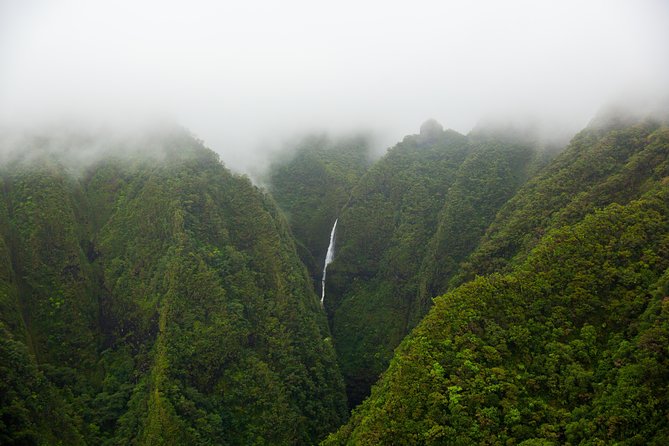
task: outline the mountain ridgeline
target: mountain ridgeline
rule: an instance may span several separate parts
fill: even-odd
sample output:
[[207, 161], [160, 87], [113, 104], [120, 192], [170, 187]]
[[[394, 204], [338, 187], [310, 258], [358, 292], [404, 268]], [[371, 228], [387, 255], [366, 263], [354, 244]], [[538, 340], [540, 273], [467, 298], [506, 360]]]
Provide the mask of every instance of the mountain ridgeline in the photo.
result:
[[[444, 131], [436, 121], [428, 121], [422, 126], [420, 134], [408, 136], [372, 166], [350, 191], [349, 199], [339, 211], [336, 254], [333, 263], [328, 267], [327, 296], [325, 303], [351, 407], [360, 403], [389, 362], [394, 349], [428, 309], [432, 297], [446, 290], [441, 285], [455, 272], [457, 264], [472, 251], [496, 212], [549, 156], [548, 152], [538, 150], [538, 143], [517, 133], [505, 132], [472, 134], [468, 137], [450, 130]], [[285, 199], [278, 195], [277, 200], [281, 204]], [[319, 174], [313, 171], [313, 182]]]
[[370, 398], [355, 411], [350, 421], [324, 444], [512, 444], [535, 445], [582, 444], [665, 444], [669, 438], [669, 352], [667, 348], [669, 326], [669, 127], [651, 119], [637, 123], [593, 125], [577, 135], [567, 149], [504, 205], [455, 279], [464, 284], [435, 299], [436, 305], [401, 344]]
[[[116, 141], [106, 155], [90, 158], [80, 154], [95, 141], [81, 136], [29, 138], [0, 168], [0, 444], [221, 445], [476, 445], [663, 445], [669, 443], [669, 132], [667, 119], [601, 115], [563, 147], [547, 145], [533, 133], [484, 125], [463, 136], [431, 120], [372, 162], [367, 138], [307, 137], [274, 161], [264, 179], [267, 193], [225, 168], [216, 155], [183, 130], [162, 131], [132, 142]], [[329, 261], [324, 302], [319, 304], [325, 256]]]
[[[272, 201], [246, 178], [232, 175], [207, 148], [182, 131], [142, 143], [161, 148], [155, 153], [103, 158], [76, 172], [60, 162], [61, 156], [45, 153], [30, 162], [14, 161], [2, 167], [3, 198], [0, 202], [0, 287], [1, 293], [0, 444], [107, 444], [111, 445], [200, 444], [312, 444], [337, 427], [347, 416], [344, 388], [324, 315], [286, 225]], [[70, 144], [85, 151], [85, 141], [75, 137]]]

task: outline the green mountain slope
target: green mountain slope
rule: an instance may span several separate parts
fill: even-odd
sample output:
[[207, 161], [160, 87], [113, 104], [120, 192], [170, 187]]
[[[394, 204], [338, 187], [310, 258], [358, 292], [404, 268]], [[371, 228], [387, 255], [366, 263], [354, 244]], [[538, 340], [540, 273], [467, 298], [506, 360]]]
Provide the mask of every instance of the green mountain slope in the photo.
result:
[[647, 121], [631, 124], [590, 127], [575, 138], [568, 149], [503, 207], [470, 261], [483, 272], [499, 269], [505, 272], [477, 277], [435, 300], [436, 304], [396, 351], [388, 370], [347, 424], [324, 444], [664, 444], [669, 437], [667, 388], [669, 364], [665, 345], [669, 328], [666, 304], [669, 264], [669, 129], [657, 122]]
[[341, 210], [349, 199], [352, 189], [369, 166], [369, 143], [364, 136], [344, 138], [334, 140], [323, 135], [303, 138], [290, 156], [277, 159], [270, 168], [267, 181], [269, 190], [279, 206], [285, 213], [296, 241], [300, 257], [308, 268], [316, 288], [320, 289], [320, 282], [331, 229]]
[[461, 283], [472, 278], [477, 274], [484, 274], [505, 269], [515, 256], [519, 254], [518, 261], [540, 239], [547, 229], [576, 221], [595, 208], [614, 202], [625, 203], [638, 196], [666, 174], [668, 169], [666, 132], [660, 130], [660, 123], [652, 119], [629, 123], [619, 119], [610, 118], [606, 120], [600, 118], [576, 136], [562, 154], [544, 171], [535, 177], [514, 197], [501, 210], [486, 232], [485, 236], [463, 268], [462, 273], [453, 283]]
[[[205, 444], [337, 444], [666, 444], [669, 440], [669, 304], [669, 127], [661, 120], [599, 116], [557, 156], [523, 133], [480, 128], [465, 137], [430, 120], [369, 167], [366, 140], [305, 139], [292, 158], [275, 162], [267, 180], [272, 196], [224, 168], [217, 156], [181, 129], [120, 140], [62, 134], [28, 139], [0, 167], [0, 444], [98, 444], [102, 445]], [[324, 309], [319, 306], [320, 276], [332, 222], [338, 217], [336, 256], [329, 268]], [[347, 394], [349, 406], [357, 406], [347, 422]]]
[[[326, 322], [285, 223], [271, 200], [243, 177], [234, 176], [221, 165], [217, 156], [182, 131], [146, 142], [159, 147], [160, 151], [105, 159], [76, 172], [60, 162], [61, 157], [39, 156], [40, 162], [16, 162], [1, 169], [3, 182], [0, 304], [3, 329], [9, 333], [2, 346], [17, 366], [0, 369], [8, 390], [2, 405], [2, 423], [10, 427], [7, 444], [29, 437], [34, 444], [53, 444], [56, 437], [69, 444], [313, 444], [346, 418], [346, 400]], [[62, 407], [56, 418], [43, 409], [45, 398], [55, 401], [53, 408]], [[20, 366], [30, 379], [17, 380]], [[23, 399], [32, 392], [39, 400]]]
[[450, 280], [459, 270], [460, 265], [478, 245], [482, 237], [499, 210], [535, 172], [545, 165], [556, 153], [548, 149], [537, 150], [542, 144], [529, 138], [522, 138], [512, 132], [506, 133], [491, 132], [483, 135], [470, 135], [470, 152], [467, 158], [459, 167], [444, 199], [444, 206], [440, 212], [435, 230], [428, 244], [418, 277], [418, 296], [413, 313], [412, 327], [428, 311], [432, 298], [448, 290]]
[[498, 208], [510, 197], [540, 163], [537, 152], [529, 143], [503, 138], [469, 138], [452, 131], [444, 131], [436, 122], [428, 121], [417, 135], [407, 137], [371, 168], [354, 189], [351, 200], [341, 214], [337, 235], [337, 253], [329, 271], [325, 306], [331, 318], [331, 326], [351, 405], [356, 405], [368, 394], [370, 386], [387, 366], [394, 348], [427, 311], [435, 294], [446, 290], [443, 284], [455, 270], [453, 266], [473, 249]]

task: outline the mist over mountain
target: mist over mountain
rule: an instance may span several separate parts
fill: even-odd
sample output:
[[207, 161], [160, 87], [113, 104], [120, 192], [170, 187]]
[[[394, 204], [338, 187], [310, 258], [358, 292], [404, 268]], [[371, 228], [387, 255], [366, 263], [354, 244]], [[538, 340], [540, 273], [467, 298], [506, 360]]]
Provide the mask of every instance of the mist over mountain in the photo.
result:
[[[2, 196], [0, 211], [0, 312], [3, 443], [13, 444], [153, 444], [316, 444], [393, 444], [398, 437], [409, 443], [428, 444], [450, 435], [474, 443], [502, 435], [510, 441], [574, 442], [593, 435], [605, 442], [633, 438], [659, 442], [666, 438], [665, 398], [648, 399], [649, 389], [665, 389], [667, 362], [660, 348], [668, 327], [660, 304], [665, 292], [668, 157], [667, 120], [606, 109], [563, 148], [548, 144], [531, 129], [483, 124], [465, 136], [431, 119], [376, 159], [365, 136], [333, 138], [321, 134], [304, 138], [275, 157], [263, 181], [267, 190], [226, 169], [217, 155], [180, 126], [163, 125], [134, 133], [54, 131], [3, 139]], [[323, 302], [320, 276], [334, 220], [339, 221]], [[617, 412], [623, 398], [634, 400], [637, 413]], [[551, 361], [561, 351], [561, 367]], [[638, 375], [641, 366], [651, 375]]]
[[346, 418], [345, 397], [325, 318], [285, 223], [272, 201], [245, 178], [233, 175], [220, 164], [217, 156], [182, 130], [144, 139], [160, 146], [148, 155], [132, 147], [73, 172], [57, 153], [4, 164], [0, 170], [3, 191], [0, 221], [2, 248], [2, 284], [0, 320], [3, 336], [2, 400], [0, 406], [3, 444], [54, 444], [60, 440], [68, 444], [248, 443], [306, 444], [321, 438]]
[[[667, 324], [669, 203], [669, 145], [668, 120], [644, 119], [602, 115], [570, 142], [566, 149], [531, 178], [503, 204], [468, 255], [453, 258], [461, 253], [462, 226], [481, 221], [459, 212], [440, 222], [433, 258], [428, 257], [426, 282], [433, 295], [442, 293], [415, 329], [403, 340], [367, 400], [354, 411], [350, 421], [322, 444], [485, 444], [490, 443], [527, 444], [662, 444], [668, 437], [666, 389], [669, 384], [669, 362], [664, 344], [669, 328]], [[396, 292], [385, 297], [392, 303]], [[481, 202], [472, 209], [484, 210]], [[345, 378], [348, 365], [342, 363]], [[446, 209], [458, 202], [447, 202]]]
[[120, 1], [114, 2], [61, 0], [57, 2], [7, 0], [0, 8], [0, 124], [111, 121], [121, 126], [158, 115], [185, 126], [219, 154], [231, 168], [258, 176], [267, 166], [267, 154], [295, 135], [323, 131], [334, 134], [370, 131], [375, 137], [373, 148], [381, 154], [429, 117], [466, 135], [482, 119], [505, 119], [524, 126], [530, 119], [570, 137], [584, 126], [602, 105], [616, 100], [631, 104], [641, 97], [655, 99], [668, 96], [669, 63], [665, 49], [669, 36], [669, 7], [661, 0], [539, 3], [525, 0], [502, 2], [483, 0], [463, 3], [423, 0], [411, 3], [342, 1], [332, 6], [297, 0], [280, 3], [252, 0], [242, 4], [197, 0], [186, 6], [176, 1]]
[[287, 2], [142, 1], [9, 0], [0, 2], [0, 445], [473, 445], [669, 445], [669, 56], [669, 4], [660, 0], [545, 3], [526, 0], [455, 2]]

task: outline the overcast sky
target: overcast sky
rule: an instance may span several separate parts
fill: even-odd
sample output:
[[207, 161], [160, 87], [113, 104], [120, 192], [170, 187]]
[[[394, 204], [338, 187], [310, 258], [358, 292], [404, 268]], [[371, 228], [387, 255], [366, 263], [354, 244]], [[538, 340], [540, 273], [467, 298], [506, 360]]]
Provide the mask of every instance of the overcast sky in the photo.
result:
[[417, 129], [430, 116], [448, 127], [466, 133], [482, 118], [493, 116], [541, 116], [567, 127], [582, 128], [602, 104], [628, 94], [665, 95], [669, 92], [669, 0], [548, 1], [328, 1], [80, 0], [0, 0], [0, 123], [11, 124], [82, 118], [124, 122], [158, 114], [180, 122], [218, 152], [229, 167], [251, 170], [269, 147], [296, 133], [314, 130], [341, 132], [363, 129], [377, 134], [379, 145], [389, 145]]

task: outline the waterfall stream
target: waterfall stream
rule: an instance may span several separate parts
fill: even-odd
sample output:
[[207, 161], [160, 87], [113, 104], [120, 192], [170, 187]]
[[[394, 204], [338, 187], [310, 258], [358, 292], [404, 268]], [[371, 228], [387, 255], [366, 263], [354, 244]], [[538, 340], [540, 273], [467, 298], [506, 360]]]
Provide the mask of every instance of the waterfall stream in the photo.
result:
[[333, 261], [335, 248], [335, 236], [337, 223], [338, 219], [336, 219], [333, 226], [331, 231], [329, 243], [324, 264], [322, 279], [322, 289], [321, 306], [324, 306], [325, 292], [326, 273], [328, 265]]

